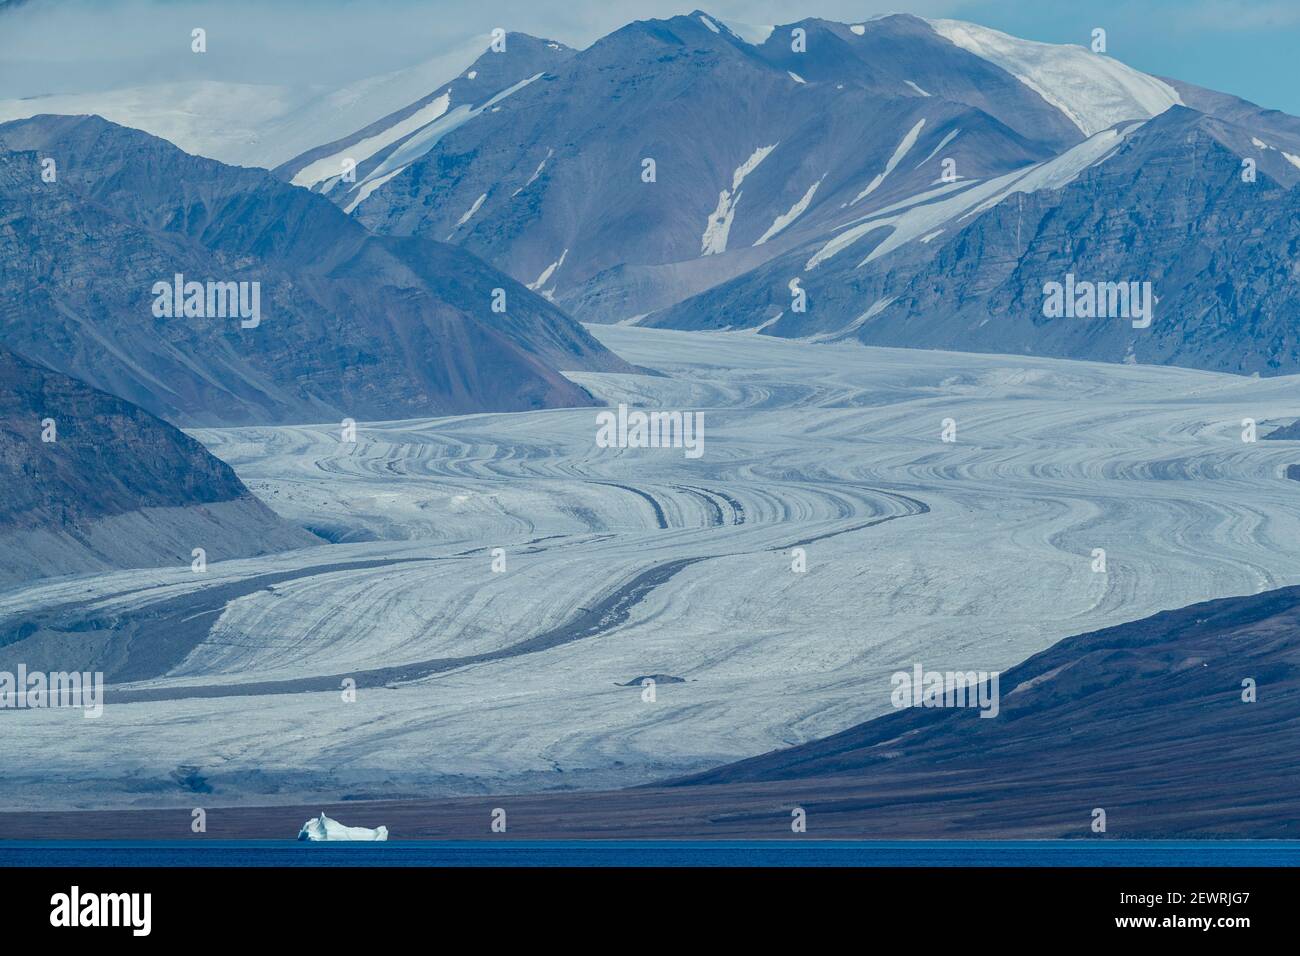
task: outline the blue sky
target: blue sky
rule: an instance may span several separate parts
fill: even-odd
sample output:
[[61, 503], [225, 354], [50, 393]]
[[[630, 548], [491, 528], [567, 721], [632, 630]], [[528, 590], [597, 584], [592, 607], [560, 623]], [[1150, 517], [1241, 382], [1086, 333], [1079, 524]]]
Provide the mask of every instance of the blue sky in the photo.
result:
[[979, 2], [955, 4], [951, 15], [1035, 40], [1086, 44], [1094, 26], [1107, 29], [1108, 53], [1145, 72], [1172, 77], [1243, 97], [1261, 105], [1300, 115], [1300, 1], [1246, 0], [1145, 0], [1141, 2], [1113, 2], [1074, 3], [1045, 0], [1034, 3]]
[[1144, 71], [1172, 76], [1300, 115], [1300, 0], [1101, 0], [1092, 3], [1063, 0], [781, 0], [735, 0], [671, 2], [660, 0], [224, 0], [29, 0], [16, 4], [0, 0], [0, 98], [92, 89], [194, 76], [195, 59], [178, 54], [177, 38], [197, 24], [208, 28], [213, 53], [200, 65], [209, 78], [278, 83], [310, 81], [332, 86], [460, 51], [498, 24], [582, 46], [632, 19], [667, 16], [701, 7], [720, 17], [754, 23], [788, 22], [810, 16], [853, 22], [876, 13], [903, 12], [967, 19], [1030, 39], [1086, 44], [1094, 26], [1107, 29], [1109, 54]]

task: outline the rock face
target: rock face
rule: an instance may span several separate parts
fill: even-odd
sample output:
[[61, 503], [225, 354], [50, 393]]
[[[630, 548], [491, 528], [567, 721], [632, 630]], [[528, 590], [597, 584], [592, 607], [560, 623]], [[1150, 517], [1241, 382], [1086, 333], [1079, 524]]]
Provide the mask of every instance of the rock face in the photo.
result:
[[[647, 323], [668, 327], [758, 327], [769, 335], [855, 339], [869, 345], [934, 348], [1174, 365], [1239, 373], [1286, 374], [1300, 371], [1300, 334], [1292, 317], [1300, 291], [1293, 250], [1300, 239], [1300, 201], [1294, 188], [1300, 170], [1278, 149], [1256, 148], [1252, 131], [1181, 106], [1154, 119], [1098, 135], [1060, 158], [992, 185], [984, 183], [808, 244], [763, 267], [651, 317]], [[1113, 314], [1082, 318], [1045, 315], [1045, 284], [1066, 282], [1067, 275], [1092, 282], [1149, 282], [1155, 310], [1148, 328]], [[808, 299], [805, 312], [791, 310], [790, 279], [799, 279]], [[1243, 180], [1243, 156], [1257, 160], [1255, 181]]]
[[193, 548], [203, 547], [210, 561], [320, 544], [316, 537], [283, 521], [256, 499], [226, 465], [185, 434], [135, 406], [0, 348], [0, 472], [6, 492], [0, 502], [0, 584], [11, 584], [44, 576], [112, 568], [191, 563]]
[[[0, 341], [34, 358], [181, 424], [371, 420], [466, 412], [593, 404], [589, 395], [558, 373], [562, 369], [622, 370], [628, 367], [555, 307], [459, 248], [415, 238], [375, 237], [326, 200], [261, 172], [190, 156], [159, 139], [91, 117], [41, 117], [0, 125], [0, 292]], [[196, 282], [234, 282], [259, 283], [260, 322], [213, 315], [180, 318], [155, 315], [155, 282], [172, 283], [176, 274]], [[57, 179], [42, 180], [45, 159], [54, 159]]]

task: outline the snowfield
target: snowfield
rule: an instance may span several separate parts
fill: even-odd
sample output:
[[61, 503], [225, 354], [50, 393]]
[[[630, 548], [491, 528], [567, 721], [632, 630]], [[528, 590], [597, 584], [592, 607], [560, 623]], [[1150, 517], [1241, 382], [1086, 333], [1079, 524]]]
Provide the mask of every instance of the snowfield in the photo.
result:
[[1042, 43], [1014, 37], [980, 25], [956, 20], [937, 19], [928, 21], [933, 29], [956, 45], [1004, 69], [1074, 123], [1086, 137], [1119, 123], [1137, 118], [1151, 118], [1182, 102], [1176, 90], [1164, 81], [1138, 71], [1108, 56], [1075, 45]]
[[[34, 638], [0, 642], [0, 669], [100, 662], [112, 685], [100, 720], [67, 710], [0, 711], [0, 806], [11, 809], [257, 803], [631, 785], [820, 737], [890, 710], [890, 674], [918, 662], [933, 670], [1002, 670], [1064, 637], [1198, 601], [1300, 583], [1300, 484], [1283, 477], [1300, 448], [1289, 441], [1242, 442], [1242, 420], [1287, 421], [1300, 415], [1295, 377], [1258, 380], [1180, 369], [789, 342], [751, 333], [686, 333], [606, 325], [591, 331], [626, 359], [666, 375], [574, 374], [595, 395], [642, 409], [704, 411], [704, 457], [692, 461], [678, 449], [597, 448], [596, 408], [360, 424], [355, 444], [341, 442], [338, 425], [195, 430], [273, 510], [340, 543], [191, 570], [132, 571], [47, 582], [0, 594], [0, 634], [34, 621]], [[685, 679], [659, 683], [651, 701], [636, 680], [656, 673]], [[955, 422], [956, 442], [940, 441], [945, 418]], [[1106, 573], [1094, 572], [1094, 548], [1106, 550]], [[799, 547], [807, 572], [791, 570]]]

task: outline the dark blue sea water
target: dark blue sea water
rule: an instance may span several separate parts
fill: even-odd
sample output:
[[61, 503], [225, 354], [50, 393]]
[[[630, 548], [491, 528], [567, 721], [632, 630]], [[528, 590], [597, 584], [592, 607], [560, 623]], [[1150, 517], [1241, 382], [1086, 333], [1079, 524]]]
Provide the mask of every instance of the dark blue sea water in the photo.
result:
[[1093, 866], [1097, 867], [1236, 866], [1300, 866], [1300, 841], [854, 841], [469, 841], [447, 842], [405, 841], [350, 844], [301, 844], [294, 842], [204, 840], [123, 842], [21, 841], [0, 842], [0, 867], [47, 866], [264, 866], [529, 867], [766, 866], [799, 867], [850, 866]]

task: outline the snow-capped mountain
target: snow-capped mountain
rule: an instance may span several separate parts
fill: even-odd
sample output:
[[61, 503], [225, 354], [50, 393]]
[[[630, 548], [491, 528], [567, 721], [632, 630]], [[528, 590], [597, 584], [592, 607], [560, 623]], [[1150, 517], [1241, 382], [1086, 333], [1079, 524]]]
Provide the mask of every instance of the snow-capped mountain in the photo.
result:
[[[323, 198], [278, 180], [267, 171], [228, 166], [184, 153], [160, 139], [92, 117], [39, 117], [0, 126], [0, 192], [6, 217], [0, 237], [0, 340], [28, 356], [171, 420], [188, 424], [386, 419], [433, 414], [594, 404], [592, 398], [557, 369], [624, 370], [629, 368], [557, 308], [460, 248], [418, 238], [374, 236]], [[202, 293], [182, 315], [178, 293], [159, 306], [158, 283], [167, 290], [185, 282], [199, 283]], [[239, 288], [241, 313], [221, 299], [222, 311], [213, 311], [216, 282]], [[44, 158], [57, 160], [53, 180], [42, 178]]]
[[[894, 15], [848, 24], [813, 19], [772, 27], [746, 27], [697, 10], [688, 16], [633, 22], [578, 52], [555, 41], [508, 33], [452, 79], [337, 137], [338, 123], [415, 90], [430, 71], [406, 71], [353, 89], [355, 111], [303, 109], [287, 120], [298, 139], [315, 130], [318, 144], [274, 169], [283, 186], [245, 182], [270, 204], [247, 214], [267, 224], [306, 190], [320, 195], [307, 218], [319, 232], [361, 241], [379, 275], [412, 267], [435, 286], [482, 269], [447, 248], [421, 255], [403, 242], [448, 242], [490, 262], [520, 284], [524, 312], [542, 297], [587, 322], [631, 321], [672, 328], [754, 330], [766, 335], [1189, 365], [1266, 373], [1293, 370], [1300, 360], [1285, 318], [1291, 296], [1292, 188], [1300, 178], [1300, 120], [1188, 84], [1149, 76], [1084, 47], [1034, 43], [969, 23]], [[1161, 316], [1153, 328], [1061, 319], [1044, 308], [1043, 289], [1067, 276], [1086, 281], [1147, 283]], [[437, 393], [436, 409], [582, 402], [581, 391], [549, 371], [523, 395], [486, 397], [487, 384], [448, 371], [434, 391], [417, 388], [383, 415]], [[552, 308], [541, 335], [517, 326], [511, 336], [553, 369], [617, 363]], [[333, 413], [356, 398], [291, 396], [260, 384], [237, 400], [248, 420], [323, 404]], [[196, 384], [193, 396], [161, 400], [157, 388], [130, 395], [161, 415], [210, 414], [212, 384]], [[41, 356], [80, 375], [110, 356], [46, 346]], [[314, 242], [299, 234], [283, 251], [287, 273], [317, 269]], [[41, 122], [7, 128], [12, 147], [32, 150], [55, 141], [32, 134]], [[183, 192], [212, 177], [229, 183], [228, 168], [187, 164]], [[360, 265], [331, 264], [332, 278], [361, 283]], [[159, 227], [155, 209], [136, 222]], [[1235, 328], [1249, 312], [1251, 333]], [[88, 380], [112, 388], [116, 376]], [[115, 201], [139, 202], [118, 188]]]
[[501, 102], [538, 79], [573, 55], [574, 51], [562, 44], [515, 33], [504, 36], [504, 55], [489, 51], [480, 56], [466, 71], [433, 92], [347, 136], [308, 151], [277, 168], [276, 173], [296, 184], [328, 195], [350, 213], [372, 194], [433, 149], [441, 138], [486, 112], [499, 112]]
[[[631, 23], [580, 52], [513, 34], [504, 52], [489, 51], [463, 76], [389, 118], [283, 165], [278, 174], [324, 193], [376, 232], [450, 240], [482, 256], [587, 322], [633, 321], [677, 328], [759, 329], [764, 334], [1182, 364], [1266, 372], [1291, 369], [1296, 360], [1279, 311], [1291, 293], [1286, 272], [1267, 282], [1239, 275], [1232, 294], [1189, 254], [1191, 239], [1227, 251], [1252, 234], [1238, 214], [1243, 206], [1272, 217], [1300, 172], [1300, 121], [1226, 95], [1147, 75], [1081, 46], [1036, 43], [969, 23], [894, 15], [849, 25], [814, 19], [772, 27], [744, 27], [696, 10], [691, 15]], [[1068, 274], [1100, 281], [1151, 281], [1165, 321], [1154, 333], [1085, 323], [1043, 325], [1042, 285]], [[1096, 229], [1083, 210], [1129, 215], [1113, 240], [1025, 220], [1025, 210], [1052, 210], [1060, 203], [1076, 210], [1072, 229]], [[1233, 309], [1245, 300], [1266, 317], [1229, 349], [1203, 326], [1210, 312]], [[1254, 253], [1269, 261], [1283, 258], [1289, 225], [1280, 221]], [[1203, 161], [1181, 160], [1171, 135], [1202, 137]], [[1172, 163], [1199, 205], [1187, 205], [1158, 174]], [[347, 158], [358, 163], [355, 183], [339, 179]], [[1206, 231], [1199, 219], [1242, 229], [1244, 233]], [[804, 290], [806, 311], [796, 309], [790, 282]], [[1245, 158], [1254, 163], [1249, 184], [1240, 175]]]
[[[379, 231], [430, 235], [463, 243], [591, 320], [625, 318], [742, 272], [776, 254], [800, 229], [827, 229], [940, 181], [947, 158], [960, 178], [995, 175], [1056, 155], [1113, 118], [1146, 118], [1179, 100], [1173, 88], [1114, 62], [1086, 84], [1076, 81], [1092, 53], [1038, 45], [967, 25], [895, 16], [849, 25], [816, 20], [756, 30], [735, 27], [700, 11], [685, 17], [633, 23], [583, 50], [542, 64], [521, 37], [503, 53], [486, 52], [470, 73], [498, 64], [505, 74], [484, 96], [548, 67], [541, 80], [515, 92], [485, 117], [454, 84], [382, 124], [390, 131], [445, 98], [480, 120], [456, 129], [438, 120], [414, 163], [371, 171], [337, 200]], [[343, 150], [334, 149], [331, 161], [303, 176], [324, 151], [308, 154], [280, 170], [299, 181], [337, 173]], [[642, 182], [643, 160], [654, 160], [654, 183]], [[389, 136], [373, 128], [353, 137], [373, 142]], [[1040, 93], [1044, 84], [1060, 91], [1049, 101]]]
[[[658, 307], [760, 264], [789, 244], [791, 227], [855, 216], [940, 179], [942, 159], [954, 158], [964, 177], [999, 174], [1053, 155], [1084, 137], [1075, 124], [1003, 69], [959, 47], [915, 17], [891, 17], [856, 26], [812, 20], [755, 33], [699, 12], [663, 21], [634, 22], [576, 54], [540, 41], [514, 37], [501, 54], [489, 50], [461, 80], [347, 141], [306, 154], [278, 170], [286, 178], [321, 189], [376, 231], [454, 240], [589, 320], [617, 319]], [[335, 185], [350, 148], [366, 155], [376, 142], [400, 157], [377, 163], [364, 158], [351, 189]], [[806, 53], [791, 50], [793, 32], [801, 30]]]

